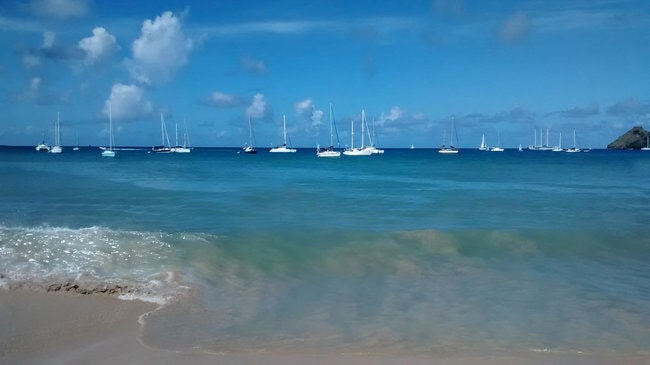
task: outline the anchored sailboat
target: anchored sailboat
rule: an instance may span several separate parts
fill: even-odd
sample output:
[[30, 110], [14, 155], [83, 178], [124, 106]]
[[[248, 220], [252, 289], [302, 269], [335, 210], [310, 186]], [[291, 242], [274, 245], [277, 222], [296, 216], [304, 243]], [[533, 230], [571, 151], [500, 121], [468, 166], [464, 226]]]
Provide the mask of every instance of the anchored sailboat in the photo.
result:
[[[460, 151], [459, 150], [453, 146], [454, 126], [454, 116], [452, 116], [451, 119], [451, 128], [450, 139], [450, 143], [449, 147], [446, 147], [443, 143], [443, 145], [438, 151], [439, 153], [448, 154], [456, 154]], [[443, 142], [444, 144], [444, 140], [443, 138]]]
[[114, 141], [112, 129], [112, 114], [111, 105], [109, 102], [109, 145], [108, 149], [103, 150], [101, 155], [103, 156], [101, 157], [115, 157], [115, 151], [113, 150], [114, 146]]
[[286, 117], [287, 116], [283, 115], [283, 134], [284, 140], [283, 138], [284, 143], [283, 144], [270, 149], [269, 152], [276, 153], [293, 153], [297, 151], [296, 149], [292, 148], [287, 148], [287, 142], [286, 121]]
[[334, 133], [333, 124], [334, 126], [333, 117], [332, 106], [330, 102], [329, 108], [330, 120], [330, 145], [324, 149], [320, 149], [320, 146], [317, 146], [317, 157], [340, 157], [341, 153], [340, 151], [334, 151], [333, 141]]
[[162, 144], [159, 146], [154, 146], [150, 152], [153, 153], [170, 153], [174, 152], [174, 149], [170, 147], [169, 137], [168, 136], [167, 131], [162, 112], [161, 111], [160, 117], [161, 115], [161, 130]]

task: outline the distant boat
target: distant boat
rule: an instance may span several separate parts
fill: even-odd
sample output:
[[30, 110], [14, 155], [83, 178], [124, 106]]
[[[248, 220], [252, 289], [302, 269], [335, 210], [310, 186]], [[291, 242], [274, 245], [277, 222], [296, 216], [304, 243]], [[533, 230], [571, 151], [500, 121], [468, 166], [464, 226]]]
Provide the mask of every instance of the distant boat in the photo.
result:
[[415, 149], [415, 148], [414, 144], [411, 144], [410, 149]]
[[174, 152], [174, 148], [171, 148], [167, 131], [162, 112], [161, 111], [160, 117], [161, 115], [161, 128], [162, 144], [159, 146], [155, 146], [151, 149], [150, 153], [170, 153]]
[[641, 150], [644, 151], [650, 151], [650, 132], [646, 137], [646, 147], [642, 147]]
[[482, 136], [481, 143], [478, 149], [482, 151], [487, 151], [488, 149], [488, 147], [485, 141], [485, 135], [483, 134]]
[[373, 137], [376, 137], [375, 133], [374, 120], [373, 121], [373, 128], [372, 137], [370, 131], [370, 127], [368, 125], [367, 120], [365, 120], [365, 114], [366, 113], [362, 112], [362, 123], [365, 123], [366, 128], [370, 145], [365, 147], [366, 150], [370, 151], [371, 154], [383, 154], [385, 151], [382, 149], [376, 148], [373, 139]]
[[364, 125], [363, 121], [364, 117], [364, 112], [362, 109], [362, 123], [361, 121], [362, 130], [361, 135], [362, 139], [360, 148], [354, 148], [354, 120], [351, 121], [351, 146], [342, 152], [347, 156], [368, 156], [372, 155], [372, 152], [364, 147]]
[[454, 125], [454, 116], [452, 116], [451, 119], [451, 127], [450, 140], [450, 144], [447, 148], [444, 144], [444, 137], [443, 140], [443, 145], [438, 151], [439, 153], [446, 154], [456, 154], [460, 151], [459, 150], [453, 146]]
[[573, 132], [573, 147], [571, 148], [566, 149], [565, 152], [573, 153], [580, 152], [581, 152], [581, 149], [576, 147], [576, 138], [575, 129]]
[[253, 138], [252, 125], [250, 117], [249, 118], [248, 122], [249, 126], [249, 138], [248, 145], [242, 149], [245, 154], [256, 154], [257, 152], [255, 148], [253, 146]]
[[559, 137], [559, 141], [558, 146], [553, 147], [552, 150], [554, 152], [562, 152], [565, 150], [562, 147], [562, 136], [560, 131]]
[[111, 105], [109, 102], [109, 146], [107, 149], [103, 149], [102, 154], [101, 152], [102, 157], [115, 157], [115, 151], [113, 150], [114, 146], [114, 141], [112, 129], [112, 112]]
[[317, 153], [316, 153], [318, 157], [340, 157], [341, 153], [342, 152], [334, 150], [333, 142], [334, 130], [333, 126], [334, 126], [332, 107], [331, 102], [329, 106], [330, 126], [330, 144], [326, 149], [321, 149], [319, 145], [317, 147]]
[[287, 143], [286, 122], [286, 117], [287, 116], [283, 115], [283, 139], [284, 143], [281, 145], [274, 147], [269, 150], [269, 152], [274, 153], [293, 153], [297, 151], [296, 149], [292, 148], [287, 148]]
[[49, 145], [46, 144], [44, 138], [44, 131], [43, 134], [42, 142], [38, 144], [35, 148], [36, 151], [41, 152], [49, 152], [50, 148]]
[[191, 151], [189, 139], [189, 136], [187, 132], [187, 128], [184, 121], [183, 141], [182, 145], [179, 145], [178, 140], [178, 126], [176, 123], [175, 128], [175, 147], [173, 148], [174, 152], [179, 153], [190, 153]]
[[54, 134], [55, 140], [54, 145], [50, 148], [49, 153], [57, 154], [62, 153], [62, 150], [60, 136], [60, 127], [59, 114], [57, 111], [57, 120], [55, 126], [55, 136]]
[[503, 152], [504, 150], [505, 149], [501, 147], [500, 136], [500, 134], [498, 134], [498, 141], [497, 146], [490, 148], [490, 152]]
[[77, 132], [77, 143], [75, 147], [74, 146], [73, 151], [78, 151], [80, 149], [79, 144], [79, 137]]
[[519, 144], [518, 151], [521, 152], [523, 151], [523, 149], [521, 144]]

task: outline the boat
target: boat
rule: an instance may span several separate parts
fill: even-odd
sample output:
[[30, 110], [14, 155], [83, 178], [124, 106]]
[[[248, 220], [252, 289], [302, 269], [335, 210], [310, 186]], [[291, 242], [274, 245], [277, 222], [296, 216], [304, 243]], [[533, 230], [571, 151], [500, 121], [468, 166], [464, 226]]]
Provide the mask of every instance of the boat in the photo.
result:
[[576, 147], [576, 138], [575, 129], [573, 132], [573, 147], [571, 148], [566, 149], [565, 152], [574, 153], [583, 151], [581, 149]]
[[523, 151], [523, 149], [521, 144], [519, 144], [518, 151], [521, 152]]
[[317, 147], [317, 151], [316, 153], [318, 157], [340, 157], [341, 153], [342, 152], [334, 150], [333, 141], [334, 134], [334, 130], [333, 125], [334, 127], [332, 107], [331, 102], [329, 106], [330, 122], [330, 144], [327, 148], [321, 149], [319, 144]]
[[376, 137], [375, 131], [374, 120], [373, 118], [373, 130], [372, 135], [371, 137], [370, 129], [365, 118], [365, 114], [366, 113], [362, 112], [362, 123], [365, 123], [366, 128], [368, 135], [368, 137], [370, 144], [364, 148], [369, 151], [370, 151], [371, 154], [383, 154], [385, 151], [376, 147], [375, 146], [373, 139], [373, 137]]
[[488, 151], [489, 149], [485, 141], [485, 135], [483, 134], [482, 136], [481, 143], [478, 149], [482, 151]]
[[454, 125], [454, 116], [452, 116], [451, 119], [451, 127], [450, 140], [450, 144], [448, 147], [444, 145], [444, 136], [443, 139], [443, 145], [438, 151], [439, 153], [446, 154], [456, 154], [460, 151], [459, 150], [453, 146]]
[[179, 153], [190, 153], [191, 149], [189, 139], [189, 135], [188, 135], [186, 126], [184, 121], [183, 143], [181, 144], [183, 145], [179, 145], [178, 140], [178, 126], [176, 123], [175, 128], [175, 143], [174, 152]]
[[364, 122], [363, 124], [364, 116], [364, 112], [362, 109], [362, 119], [361, 123], [362, 129], [361, 135], [362, 139], [360, 148], [354, 148], [354, 120], [351, 121], [351, 146], [342, 152], [347, 156], [368, 156], [372, 155], [372, 152], [364, 147]]
[[114, 146], [114, 141], [112, 129], [112, 114], [111, 105], [109, 102], [109, 146], [107, 149], [103, 149], [101, 153], [102, 157], [115, 157], [115, 151], [113, 150]]
[[503, 152], [504, 150], [505, 149], [501, 147], [500, 138], [500, 134], [498, 134], [498, 141], [497, 146], [492, 147], [489, 151], [492, 152]]
[[269, 150], [269, 152], [274, 153], [293, 153], [297, 151], [296, 149], [292, 148], [287, 148], [287, 144], [286, 123], [286, 117], [287, 116], [283, 115], [283, 134], [284, 140], [283, 138], [284, 143], [281, 145], [274, 147]]
[[55, 139], [54, 145], [50, 148], [49, 153], [57, 154], [62, 153], [62, 150], [60, 136], [60, 127], [59, 114], [57, 111], [57, 120], [55, 126], [54, 141]]
[[562, 147], [562, 136], [560, 131], [559, 137], [559, 141], [558, 146], [553, 147], [552, 150], [554, 152], [562, 152], [565, 150]]
[[249, 118], [248, 122], [249, 126], [249, 140], [248, 145], [243, 148], [243, 152], [246, 154], [256, 154], [257, 150], [253, 147], [253, 138], [252, 125], [250, 117]]
[[415, 149], [415, 148], [414, 144], [411, 144], [410, 149]]
[[75, 147], [73, 147], [73, 151], [78, 151], [80, 150], [79, 143], [79, 137], [77, 132], [77, 143]]
[[49, 152], [50, 148], [45, 142], [44, 135], [44, 131], [43, 134], [42, 142], [38, 144], [35, 148], [36, 151], [41, 152]]
[[153, 146], [150, 152], [153, 153], [173, 153], [174, 149], [170, 147], [170, 144], [162, 112], [161, 111], [160, 117], [161, 115], [161, 130], [162, 144], [159, 146]]
[[650, 151], [650, 132], [646, 137], [646, 147], [642, 147], [641, 150], [644, 151]]

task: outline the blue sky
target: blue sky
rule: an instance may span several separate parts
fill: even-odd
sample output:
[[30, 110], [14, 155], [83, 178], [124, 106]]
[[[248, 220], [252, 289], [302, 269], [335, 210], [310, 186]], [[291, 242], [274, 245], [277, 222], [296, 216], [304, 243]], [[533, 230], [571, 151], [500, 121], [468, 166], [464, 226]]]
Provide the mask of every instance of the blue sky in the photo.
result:
[[282, 115], [286, 115], [288, 133], [292, 146], [311, 147], [329, 143], [329, 103], [332, 103], [341, 146], [349, 145], [350, 121], [355, 119], [358, 130], [362, 108], [375, 127], [376, 143], [383, 147], [438, 147], [449, 130], [453, 115], [460, 147], [478, 147], [483, 133], [490, 145], [496, 144], [498, 135], [504, 147], [533, 144], [534, 131], [549, 130], [549, 144], [556, 145], [562, 132], [564, 146], [572, 145], [573, 129], [581, 147], [601, 148], [636, 124], [650, 128], [650, 2], [643, 0], [490, 1], [446, 0], [388, 2], [366, 1], [176, 1], [8, 0], [0, 3], [0, 121], [0, 145], [35, 145], [43, 138], [53, 141], [53, 122], [60, 111], [63, 145], [105, 145], [108, 140], [108, 108], [111, 104], [116, 144], [122, 146], [151, 146], [160, 143], [160, 112], [171, 132], [176, 124], [187, 125], [193, 146], [240, 146], [248, 140], [248, 118], [252, 119], [257, 147], [282, 143]]

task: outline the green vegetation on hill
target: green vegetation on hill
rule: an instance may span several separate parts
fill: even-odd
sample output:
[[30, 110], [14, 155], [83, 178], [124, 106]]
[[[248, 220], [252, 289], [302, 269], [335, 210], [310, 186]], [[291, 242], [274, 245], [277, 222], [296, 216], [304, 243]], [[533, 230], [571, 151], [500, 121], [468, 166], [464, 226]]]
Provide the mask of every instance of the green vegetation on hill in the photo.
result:
[[646, 131], [640, 126], [635, 126], [627, 132], [619, 137], [614, 141], [607, 145], [607, 149], [639, 149], [646, 146], [646, 138], [650, 132]]

